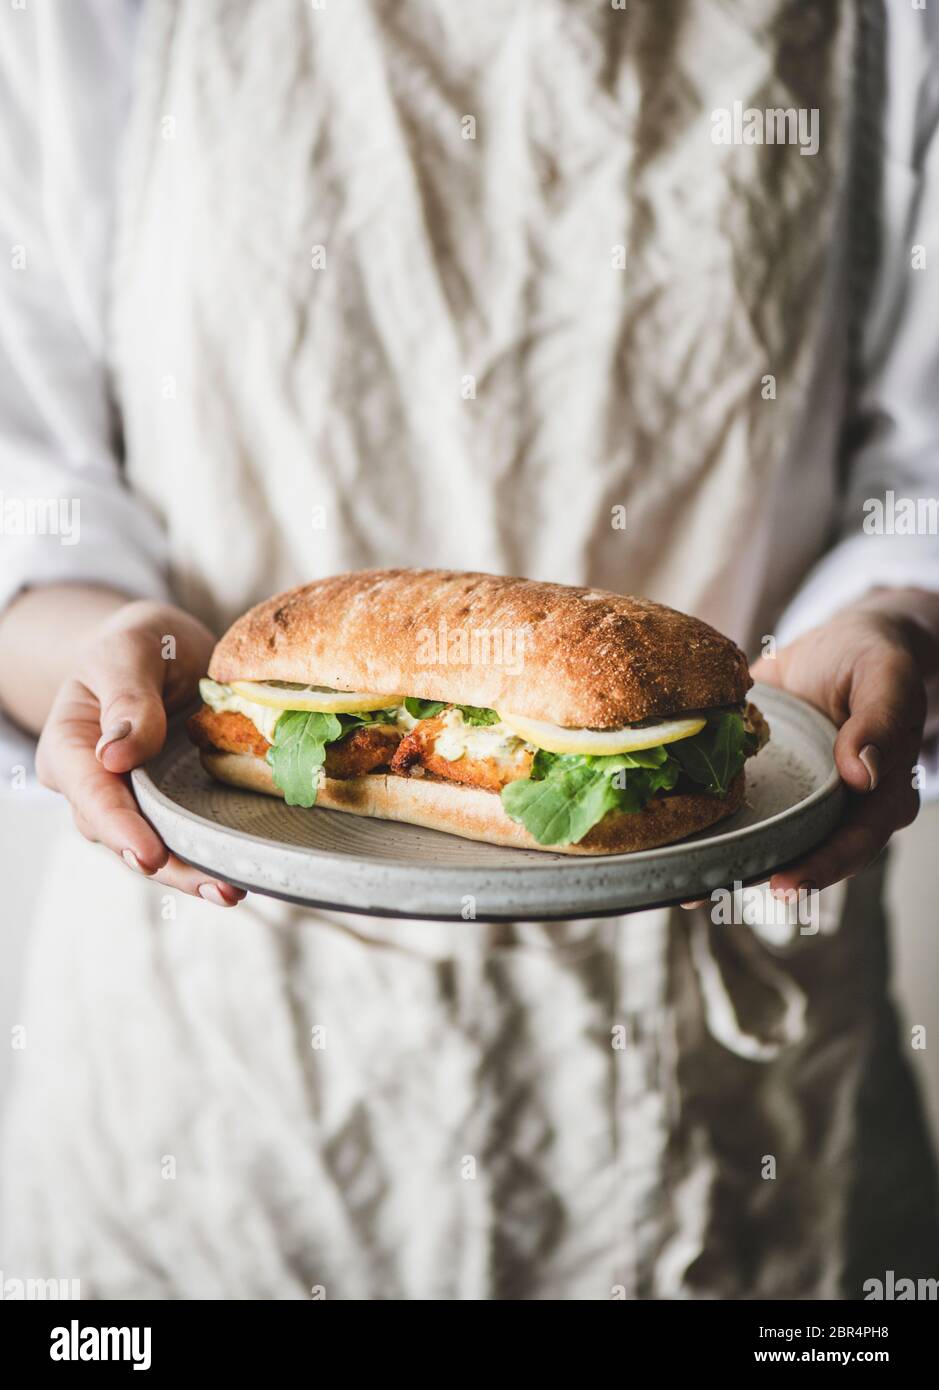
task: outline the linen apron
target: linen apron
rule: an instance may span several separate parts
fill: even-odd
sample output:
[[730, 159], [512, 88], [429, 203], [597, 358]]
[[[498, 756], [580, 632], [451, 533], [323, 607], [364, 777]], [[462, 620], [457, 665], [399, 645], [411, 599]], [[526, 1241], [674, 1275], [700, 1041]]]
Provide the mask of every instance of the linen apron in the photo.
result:
[[[792, 527], [790, 589], [825, 543], [837, 486], [837, 421], [801, 476], [791, 450], [820, 361], [847, 373], [847, 277], [841, 273], [863, 34], [852, 3], [604, 4], [333, 0], [328, 5], [156, 0], [147, 7], [120, 200], [113, 294], [113, 373], [125, 434], [128, 483], [166, 524], [177, 599], [220, 630], [259, 597], [322, 574], [385, 563], [471, 567], [642, 593], [698, 614], [747, 644], [767, 630], [784, 597], [763, 579], [782, 498]], [[255, 896], [227, 915], [142, 882], [76, 837], [64, 845], [44, 887], [24, 1016], [28, 1030], [6, 1144], [4, 1268], [81, 1277], [84, 1297], [412, 1298], [849, 1297], [882, 1271], [936, 1273], [933, 1170], [887, 992], [879, 868], [825, 895], [822, 931], [714, 926], [700, 910], [553, 925], [407, 922], [307, 912]], [[713, 144], [711, 111], [743, 104], [821, 109], [820, 151]]]

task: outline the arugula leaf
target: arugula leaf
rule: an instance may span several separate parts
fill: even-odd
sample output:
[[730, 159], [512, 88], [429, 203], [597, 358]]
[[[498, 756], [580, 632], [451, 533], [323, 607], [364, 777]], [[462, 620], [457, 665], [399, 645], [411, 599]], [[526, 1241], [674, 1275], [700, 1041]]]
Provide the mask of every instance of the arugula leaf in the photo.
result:
[[419, 720], [433, 717], [440, 713], [446, 706], [446, 702], [425, 700], [414, 697], [406, 697], [404, 702], [407, 712], [414, 718]]
[[342, 737], [344, 731], [340, 719], [333, 715], [314, 712], [286, 711], [278, 720], [274, 730], [274, 741], [266, 756], [275, 784], [283, 791], [287, 805], [310, 807], [315, 804], [318, 787], [319, 770], [325, 761], [326, 745]]
[[607, 756], [555, 755], [539, 749], [533, 757], [529, 778], [509, 783], [501, 793], [502, 806], [511, 818], [523, 824], [540, 844], [561, 845], [579, 842], [609, 811], [639, 813], [656, 792], [673, 790], [681, 773], [718, 795], [725, 793], [743, 765], [748, 745], [741, 714], [732, 713], [713, 718], [697, 736], [664, 746]]
[[500, 718], [497, 712], [488, 708], [465, 705], [459, 705], [455, 707], [460, 710], [465, 724], [472, 726], [485, 726], [500, 723]]
[[614, 810], [630, 814], [640, 812], [655, 793], [674, 789], [681, 771], [716, 794], [724, 794], [743, 763], [745, 747], [742, 718], [738, 715], [724, 715], [692, 739], [640, 751], [599, 757], [556, 755], [540, 750], [533, 757], [530, 778], [510, 783], [501, 794], [506, 813], [524, 825], [539, 843], [560, 845], [579, 842], [602, 817]]
[[375, 724], [382, 724], [395, 723], [397, 707], [387, 709], [363, 712], [354, 714], [350, 713], [345, 713], [337, 715], [342, 725], [344, 734], [350, 732], [353, 728]]
[[560, 846], [578, 842], [618, 802], [619, 794], [608, 775], [583, 763], [571, 767], [554, 767], [549, 775], [539, 780], [522, 779], [511, 782], [502, 790], [501, 798], [504, 809], [511, 818], [522, 823], [539, 844]]
[[592, 764], [605, 766], [612, 769], [619, 768], [637, 768], [652, 769], [660, 767], [666, 764], [669, 756], [666, 747], [661, 744], [651, 748], [631, 752], [600, 756], [589, 758]]
[[742, 715], [736, 713], [722, 715], [708, 723], [703, 731], [691, 738], [680, 740], [669, 746], [672, 754], [688, 777], [702, 785], [715, 794], [725, 794], [744, 763], [746, 751], [746, 737]]
[[501, 793], [503, 807], [511, 818], [522, 823], [539, 843], [561, 845], [579, 842], [598, 821], [612, 810], [637, 814], [658, 790], [671, 790], [678, 778], [679, 766], [660, 748], [634, 755], [626, 754], [597, 757], [551, 754], [539, 749], [533, 758], [530, 778], [510, 782]]
[[[641, 810], [650, 797], [660, 790], [672, 790], [677, 783], [680, 772], [679, 764], [668, 756], [660, 765], [641, 769], [610, 769], [612, 783], [621, 793], [619, 809], [631, 811]], [[638, 796], [639, 805], [632, 804]]]
[[406, 697], [404, 704], [409, 714], [416, 719], [424, 719], [433, 718], [447, 708], [451, 707], [459, 710], [466, 725], [473, 726], [485, 726], [499, 723], [499, 716], [497, 712], [487, 708], [468, 705], [459, 705], [451, 706], [450, 702], [426, 700], [415, 697]]
[[530, 773], [531, 780], [541, 780], [549, 775], [552, 768], [559, 760], [560, 755], [554, 754], [542, 749], [536, 749], [532, 761]]

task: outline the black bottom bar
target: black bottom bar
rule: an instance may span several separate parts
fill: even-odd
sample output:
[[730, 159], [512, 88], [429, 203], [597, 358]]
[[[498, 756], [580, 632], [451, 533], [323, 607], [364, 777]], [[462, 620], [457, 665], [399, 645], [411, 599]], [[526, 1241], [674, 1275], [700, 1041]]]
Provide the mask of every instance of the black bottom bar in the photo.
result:
[[[503, 1323], [506, 1304], [488, 1314], [475, 1308], [447, 1339], [451, 1353], [441, 1359], [439, 1315], [412, 1325], [405, 1308], [351, 1308], [340, 1301], [191, 1303], [4, 1301], [0, 1314], [0, 1339], [5, 1369], [53, 1371], [64, 1383], [77, 1373], [124, 1375], [138, 1369], [149, 1378], [175, 1377], [191, 1368], [217, 1374], [283, 1376], [336, 1376], [335, 1356], [346, 1355], [350, 1372], [359, 1376], [373, 1349], [384, 1375], [420, 1374], [445, 1383], [454, 1372], [462, 1380], [474, 1360], [490, 1370], [522, 1364], [527, 1374], [546, 1358], [559, 1371], [558, 1355], [600, 1368], [599, 1355], [609, 1354], [624, 1371], [687, 1369], [705, 1374], [779, 1366], [829, 1365], [843, 1371], [867, 1366], [918, 1369], [935, 1338], [937, 1289], [926, 1282], [916, 1298], [858, 1302], [623, 1302], [600, 1313], [579, 1302], [562, 1314], [555, 1303], [550, 1324], [542, 1323], [540, 1303], [511, 1304], [510, 1324]], [[479, 1316], [500, 1341], [478, 1340]], [[524, 1328], [530, 1335], [507, 1346], [504, 1335]], [[589, 1329], [590, 1343], [570, 1341], [569, 1332]]]

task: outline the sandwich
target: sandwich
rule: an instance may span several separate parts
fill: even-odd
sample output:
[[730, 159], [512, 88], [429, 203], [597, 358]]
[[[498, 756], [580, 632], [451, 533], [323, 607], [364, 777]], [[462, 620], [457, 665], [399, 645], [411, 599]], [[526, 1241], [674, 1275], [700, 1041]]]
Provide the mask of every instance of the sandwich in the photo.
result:
[[713, 825], [734, 813], [744, 801], [745, 763], [769, 738], [765, 719], [745, 698], [751, 683], [745, 656], [731, 640], [698, 620], [643, 598], [514, 578], [439, 570], [389, 569], [357, 572], [321, 579], [260, 603], [235, 622], [216, 647], [200, 689], [203, 705], [187, 724], [207, 772], [223, 783], [281, 797], [289, 804], [401, 821], [499, 845], [582, 855], [625, 853], [667, 844]]

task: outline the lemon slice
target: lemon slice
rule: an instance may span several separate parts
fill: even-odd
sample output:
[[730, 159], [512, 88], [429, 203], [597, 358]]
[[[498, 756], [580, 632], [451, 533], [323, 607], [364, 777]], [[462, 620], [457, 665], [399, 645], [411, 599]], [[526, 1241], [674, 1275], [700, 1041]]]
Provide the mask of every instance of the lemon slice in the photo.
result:
[[537, 747], [553, 753], [592, 756], [603, 756], [637, 751], [691, 737], [705, 727], [706, 720], [702, 718], [677, 719], [637, 728], [625, 728], [603, 731], [562, 727], [551, 723], [500, 712], [500, 718], [513, 732]]
[[231, 681], [230, 688], [245, 700], [270, 708], [339, 714], [385, 709], [401, 703], [404, 697], [396, 693], [384, 694], [338, 691], [323, 687], [248, 681]]

